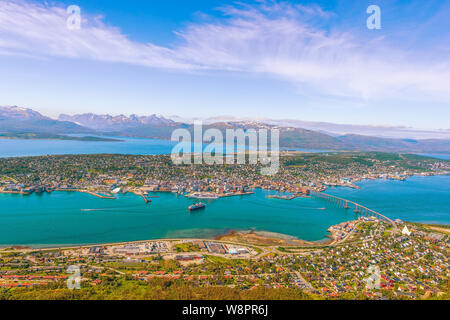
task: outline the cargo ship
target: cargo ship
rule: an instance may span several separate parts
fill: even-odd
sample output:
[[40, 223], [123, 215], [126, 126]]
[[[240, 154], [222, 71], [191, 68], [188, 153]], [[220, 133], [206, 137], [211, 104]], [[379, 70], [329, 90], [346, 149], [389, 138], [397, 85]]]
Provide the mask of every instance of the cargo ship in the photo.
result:
[[207, 208], [205, 207], [207, 206], [203, 203], [198, 203], [193, 205], [192, 205], [188, 207], [189, 212], [199, 210]]

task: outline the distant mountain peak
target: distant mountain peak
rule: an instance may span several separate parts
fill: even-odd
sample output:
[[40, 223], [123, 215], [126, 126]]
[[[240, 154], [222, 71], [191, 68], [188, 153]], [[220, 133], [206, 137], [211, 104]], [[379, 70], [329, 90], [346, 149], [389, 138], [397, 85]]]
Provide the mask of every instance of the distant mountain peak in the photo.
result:
[[141, 116], [134, 114], [129, 116], [123, 115], [114, 116], [107, 114], [99, 115], [91, 113], [84, 114], [72, 115], [61, 114], [58, 119], [61, 121], [68, 121], [76, 123], [92, 129], [112, 131], [126, 129], [124, 128], [153, 125], [158, 126], [172, 124], [174, 123], [174, 121], [155, 114], [148, 116]]
[[28, 108], [26, 108], [15, 106], [0, 106], [0, 119], [13, 120], [25, 121], [26, 120], [49, 120], [50, 118], [44, 116], [38, 112]]

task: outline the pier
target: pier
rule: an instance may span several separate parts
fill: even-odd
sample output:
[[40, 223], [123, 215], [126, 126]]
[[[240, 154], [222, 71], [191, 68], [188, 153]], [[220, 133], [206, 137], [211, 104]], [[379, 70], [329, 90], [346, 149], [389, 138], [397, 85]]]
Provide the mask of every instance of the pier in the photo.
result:
[[221, 198], [231, 197], [240, 196], [251, 195], [255, 193], [253, 192], [234, 192], [236, 193], [224, 194], [219, 194], [218, 197]]
[[151, 200], [147, 198], [144, 194], [141, 193], [140, 196], [142, 197], [146, 204], [147, 204], [151, 202]]
[[292, 200], [299, 198], [310, 198], [310, 197], [304, 194], [296, 194], [292, 195], [282, 195], [284, 196], [276, 195], [271, 195], [265, 196], [270, 199], [274, 199], [289, 200], [289, 201]]
[[149, 200], [144, 193], [136, 191], [130, 191], [134, 194], [138, 196], [142, 197], [146, 205], [147, 204], [152, 202], [150, 198]]
[[99, 198], [104, 199], [108, 199], [115, 200], [116, 198], [112, 196], [110, 196], [102, 195], [102, 194], [89, 191], [83, 190], [77, 190], [82, 193], [86, 193]]
[[396, 223], [391, 219], [378, 212], [375, 211], [355, 202], [327, 194], [315, 191], [311, 191], [311, 195], [319, 198], [324, 199], [334, 204], [347, 210], [354, 209], [354, 213], [361, 217], [374, 217], [378, 219], [386, 221], [392, 224], [395, 232], [398, 230]]

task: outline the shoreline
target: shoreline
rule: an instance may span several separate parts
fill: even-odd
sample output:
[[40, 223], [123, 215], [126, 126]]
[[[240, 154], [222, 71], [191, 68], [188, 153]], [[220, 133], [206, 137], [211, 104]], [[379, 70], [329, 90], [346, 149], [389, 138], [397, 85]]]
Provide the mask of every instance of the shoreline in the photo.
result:
[[[332, 235], [327, 235], [325, 239], [314, 241], [310, 241], [301, 239], [297, 237], [279, 233], [267, 231], [241, 230], [242, 231], [230, 230], [228, 233], [216, 236], [213, 240], [220, 241], [232, 241], [242, 243], [248, 243], [254, 245], [289, 245], [312, 246], [320, 244], [324, 244], [333, 242], [328, 238]], [[244, 240], [239, 242], [239, 239]]]
[[[400, 179], [383, 177], [373, 178], [362, 177], [364, 178], [357, 178], [351, 182], [352, 184], [366, 181], [396, 181], [407, 182], [409, 178], [418, 177], [422, 177], [424, 178], [431, 177], [450, 176], [450, 172], [445, 172], [438, 174], [414, 174]], [[74, 192], [87, 193], [100, 198], [111, 199], [117, 199], [114, 197], [99, 195], [97, 193], [105, 192], [104, 190], [94, 191], [86, 190], [77, 188], [67, 189], [58, 189], [58, 188], [46, 193], [59, 192]], [[346, 188], [359, 190], [362, 188], [356, 185], [336, 184], [325, 184], [327, 187], [312, 191], [323, 193], [332, 188]], [[255, 194], [251, 191], [249, 192], [241, 192], [230, 194], [217, 194], [217, 199], [229, 197], [242, 196]], [[282, 195], [269, 195], [268, 198], [287, 200], [292, 200], [296, 198], [308, 198], [308, 195], [291, 195], [292, 199], [287, 199]], [[32, 195], [37, 192], [11, 191], [0, 190], [0, 194], [11, 194]], [[288, 191], [281, 191], [262, 188], [256, 188], [255, 190], [259, 189], [265, 191], [276, 191], [282, 194], [289, 193]], [[158, 190], [160, 191], [150, 191], [150, 193], [165, 193], [176, 194], [172, 191]], [[136, 195], [141, 196], [139, 192], [130, 190], [130, 192]], [[185, 194], [184, 196], [189, 198], [189, 194]]]
[[[366, 177], [356, 178], [349, 184], [335, 184], [337, 183], [324, 184], [325, 187], [321, 187], [316, 190], [314, 188], [309, 191], [314, 191], [323, 193], [324, 192], [331, 188], [346, 188], [359, 190], [362, 188], [354, 183], [357, 183], [367, 181], [396, 181], [407, 182], [409, 178], [420, 177], [431, 177], [450, 176], [450, 172], [434, 173], [420, 173], [402, 177], [380, 177], [374, 178]], [[78, 188], [64, 189], [57, 188], [51, 191], [46, 191], [48, 194], [56, 191], [65, 192], [76, 192], [87, 193], [100, 198], [111, 199], [115, 199], [115, 197], [100, 195], [97, 193], [108, 192], [104, 190], [93, 191], [86, 189], [82, 189]], [[218, 199], [222, 198], [238, 196], [250, 195], [254, 194], [253, 190], [248, 192], [237, 192], [230, 194], [215, 194]], [[0, 189], [0, 194], [12, 194], [31, 195], [37, 192], [15, 191], [4, 190]], [[297, 195], [291, 194], [292, 199], [285, 199], [285, 196], [281, 195], [269, 195], [268, 197], [270, 198], [286, 200], [290, 200], [301, 197], [307, 197], [307, 195], [298, 195], [298, 192]], [[257, 189], [269, 191], [276, 191], [282, 194], [289, 193], [289, 191], [281, 191], [262, 188], [256, 188]], [[175, 193], [171, 191], [160, 190], [158, 191], [149, 191], [152, 193]], [[130, 191], [128, 191], [136, 195], [141, 196], [141, 191]], [[189, 198], [190, 194], [183, 195]], [[191, 198], [197, 198], [196, 196]]]
[[[6, 135], [0, 136], [0, 140], [17, 140], [28, 141], [32, 140], [37, 141], [63, 141], [88, 142], [127, 142], [127, 140], [143, 140], [158, 141], [167, 143], [171, 143], [173, 141], [168, 137], [153, 137], [131, 136], [125, 134], [119, 135], [111, 135], [106, 132], [98, 133], [82, 133], [74, 134], [70, 133], [62, 134], [48, 134], [55, 136], [51, 137], [35, 137], [29, 138], [18, 136], [11, 136], [15, 133], [6, 133]], [[388, 150], [384, 151], [380, 150], [372, 150], [362, 151], [359, 149], [334, 149], [326, 148], [320, 149], [304, 147], [305, 148], [281, 145], [279, 150], [281, 154], [309, 154], [332, 153], [343, 153], [366, 152], [374, 152], [393, 153], [393, 151]], [[434, 156], [450, 156], [448, 152], [436, 151], [420, 151], [410, 152], [406, 151], [394, 152], [395, 153], [417, 155], [419, 156], [438, 159]], [[38, 155], [28, 155], [0, 156], [0, 158], [19, 158], [34, 157], [49, 156], [49, 154], [42, 154]], [[93, 155], [96, 153], [76, 153], [75, 155], [84, 155], [86, 154]], [[156, 155], [171, 155], [170, 150], [166, 153], [160, 153]], [[50, 156], [55, 156], [66, 155], [63, 153], [61, 154], [50, 154]], [[238, 150], [238, 152], [247, 152], [250, 150]], [[116, 153], [123, 155], [128, 155], [125, 153]], [[32, 132], [29, 133], [35, 135], [38, 133]], [[103, 154], [116, 154], [108, 152]], [[134, 155], [143, 155], [141, 154], [131, 154]]]
[[413, 174], [408, 176], [402, 177], [387, 177], [367, 178], [369, 177], [355, 178], [351, 184], [332, 184], [326, 185], [326, 189], [319, 191], [317, 191], [322, 193], [326, 191], [331, 188], [346, 188], [360, 190], [361, 187], [353, 184], [368, 181], [392, 181], [407, 182], [410, 178], [419, 177], [428, 178], [426, 177], [431, 177], [450, 176], [450, 172], [444, 172], [442, 173], [431, 173]]
[[[219, 234], [210, 238], [193, 238], [197, 240], [211, 240], [222, 241], [222, 239], [237, 233], [242, 236], [247, 234], [252, 236], [255, 238], [260, 238], [264, 241], [269, 241], [276, 242], [282, 240], [287, 240], [297, 242], [302, 244], [317, 245], [324, 245], [330, 242], [330, 234], [325, 235], [323, 239], [314, 241], [310, 241], [284, 234], [279, 234], [269, 231], [254, 231], [250, 230], [244, 231], [236, 231], [232, 230], [226, 234]], [[40, 250], [46, 250], [71, 247], [91, 247], [105, 244], [101, 242], [97, 243], [71, 244], [21, 244], [17, 245], [7, 244], [4, 245], [0, 244], [0, 248], [13, 247], [21, 247], [21, 246], [33, 248]], [[106, 197], [87, 190], [75, 189], [55, 189], [54, 192], [78, 192], [92, 195], [104, 199], [117, 199], [114, 197]], [[178, 241], [190, 239], [191, 238], [185, 238], [167, 239], [162, 238], [158, 239], [151, 239], [113, 242], [112, 244], [120, 243], [134, 243], [146, 241], [163, 241], [174, 240]], [[444, 222], [438, 221], [434, 222], [418, 221], [411, 221], [407, 220], [406, 222], [414, 224], [415, 223], [426, 225], [431, 227], [440, 225], [449, 226], [450, 222]], [[407, 177], [420, 177], [425, 178], [443, 176], [448, 176], [449, 172], [445, 174], [431, 175], [414, 175]], [[15, 194], [30, 195], [19, 192], [9, 191], [0, 191], [0, 194]], [[387, 179], [361, 179], [361, 181], [384, 181], [388, 182], [393, 180]], [[267, 233], [273, 235], [278, 235], [282, 237], [261, 236], [262, 233]], [[135, 195], [141, 196], [143, 195], [132, 192]]]
[[[65, 244], [31, 245], [24, 244], [16, 245], [0, 245], [0, 251], [9, 248], [19, 248], [22, 250], [35, 250], [39, 251], [60, 250], [58, 249], [65, 250], [83, 248], [90, 248], [100, 246], [110, 246], [127, 245], [138, 244], [146, 242], [152, 242], [167, 241], [171, 242], [180, 241], [206, 241], [226, 243], [232, 243], [246, 245], [264, 246], [263, 244], [247, 243], [232, 241], [224, 239], [218, 239], [218, 237], [223, 237], [221, 235], [211, 238], [162, 238], [141, 240], [100, 243], [72, 244], [63, 245]], [[316, 241], [308, 241], [299, 239], [294, 237], [291, 241], [294, 241], [300, 243], [314, 245], [325, 245], [325, 242], [329, 242], [329, 239], [324, 239]], [[284, 240], [282, 239], [259, 236], [269, 240], [277, 239], [275, 240]], [[258, 231], [257, 233], [264, 233], [264, 231]], [[287, 237], [293, 237], [288, 235], [283, 235]], [[269, 232], [268, 233], [276, 234], [277, 233]]]
[[[57, 250], [66, 250], [84, 248], [90, 248], [100, 246], [113, 246], [139, 244], [149, 242], [170, 241], [168, 242], [185, 241], [213, 241], [224, 243], [230, 243], [254, 246], [271, 246], [266, 244], [261, 243], [241, 242], [230, 239], [226, 237], [237, 235], [255, 235], [260, 238], [267, 241], [292, 241], [300, 247], [307, 249], [310, 247], [325, 247], [337, 243], [330, 232], [323, 240], [310, 241], [301, 239], [294, 236], [267, 231], [242, 230], [240, 231], [230, 230], [228, 233], [219, 235], [212, 238], [191, 238], [163, 238], [112, 242], [77, 244], [41, 244], [31, 245], [27, 244], [11, 245], [0, 245], [0, 251], [10, 248], [14, 250], [46, 251]], [[421, 226], [437, 232], [450, 233], [450, 225], [430, 224], [405, 221], [404, 223]], [[280, 243], [274, 246], [285, 246], [290, 244]], [[352, 220], [351, 222], [357, 222], [360, 220]]]

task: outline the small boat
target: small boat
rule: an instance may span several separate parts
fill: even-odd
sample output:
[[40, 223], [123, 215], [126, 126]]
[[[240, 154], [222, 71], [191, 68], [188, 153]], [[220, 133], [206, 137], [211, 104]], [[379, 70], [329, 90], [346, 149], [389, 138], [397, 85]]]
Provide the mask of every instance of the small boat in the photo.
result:
[[188, 209], [190, 212], [193, 211], [204, 209], [206, 208], [206, 205], [203, 203], [199, 203], [192, 205], [188, 207]]
[[121, 190], [121, 188], [116, 188], [112, 190], [111, 193], [114, 194], [118, 194]]

